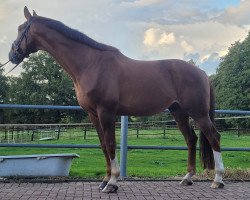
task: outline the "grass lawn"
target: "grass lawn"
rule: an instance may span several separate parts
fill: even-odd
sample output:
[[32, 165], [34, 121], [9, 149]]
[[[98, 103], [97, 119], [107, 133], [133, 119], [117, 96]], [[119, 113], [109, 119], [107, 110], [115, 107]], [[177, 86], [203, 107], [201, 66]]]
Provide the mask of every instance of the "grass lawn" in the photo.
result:
[[[129, 177], [162, 178], [186, 174], [187, 158], [187, 151], [165, 150], [129, 150], [128, 154], [127, 173]], [[105, 161], [101, 149], [79, 149], [75, 148], [71, 149], [25, 148], [0, 148], [0, 155], [21, 155], [59, 153], [76, 153], [80, 155], [80, 158], [74, 159], [69, 176], [75, 177], [88, 178], [99, 178], [104, 176], [105, 172]], [[128, 145], [148, 145], [171, 146], [186, 146], [183, 138], [177, 130], [167, 130], [166, 138], [158, 134], [164, 132], [161, 130], [149, 130], [141, 131], [138, 139], [134, 130], [129, 130]], [[59, 140], [43, 141], [36, 141], [31, 143], [67, 144], [100, 144], [94, 132], [88, 132], [86, 141], [83, 138], [83, 132], [78, 129], [70, 129], [62, 134]], [[250, 169], [250, 152], [223, 152], [223, 160], [226, 168], [235, 169], [239, 168], [244, 169]], [[223, 132], [221, 140], [222, 147], [250, 147], [250, 136], [240, 136], [239, 138], [235, 132]], [[197, 172], [202, 172], [202, 171], [199, 161], [199, 156], [197, 151]], [[119, 129], [117, 132], [117, 143], [120, 144]], [[145, 135], [149, 133], [153, 135]]]

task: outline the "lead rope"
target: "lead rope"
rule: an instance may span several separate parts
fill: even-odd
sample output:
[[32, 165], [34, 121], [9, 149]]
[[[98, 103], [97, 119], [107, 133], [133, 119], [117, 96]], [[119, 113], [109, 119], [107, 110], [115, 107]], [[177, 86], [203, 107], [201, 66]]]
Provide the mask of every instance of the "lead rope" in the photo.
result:
[[[22, 41], [25, 36], [26, 45], [27, 47], [27, 37], [26, 35], [30, 27], [33, 20], [33, 18], [28, 24], [24, 31], [19, 39], [19, 40], [16, 45], [14, 42], [14, 44], [17, 48], [17, 49], [19, 48]], [[16, 64], [11, 70], [4, 74], [4, 76], [5, 76], [14, 70], [20, 63], [18, 64]], [[11, 59], [5, 63], [4, 64], [0, 66], [0, 68], [7, 64]]]
[[15, 68], [21, 63], [17, 64], [10, 70], [6, 73], [3, 75], [6, 76], [7, 75], [15, 69]]
[[[12, 69], [7, 72], [8, 73], [3, 74], [5, 77], [7, 75], [15, 69], [20, 63], [18, 64], [16, 64]], [[2, 65], [1, 64], [0, 68], [4, 66], [8, 63], [10, 62], [10, 60], [8, 61]]]
[[[16, 64], [12, 69], [7, 72], [8, 73], [3, 74], [5, 77], [7, 75], [15, 69], [20, 63], [18, 64]], [[0, 68], [4, 66], [8, 63], [10, 62], [10, 60], [8, 61], [2, 65], [1, 64]]]
[[5, 65], [10, 62], [10, 60], [0, 66], [0, 68], [4, 66]]

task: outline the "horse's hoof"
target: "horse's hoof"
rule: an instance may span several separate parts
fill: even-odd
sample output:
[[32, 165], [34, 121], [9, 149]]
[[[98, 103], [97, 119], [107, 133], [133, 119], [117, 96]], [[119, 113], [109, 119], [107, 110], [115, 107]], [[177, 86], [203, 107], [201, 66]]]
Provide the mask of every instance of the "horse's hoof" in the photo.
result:
[[187, 186], [193, 185], [193, 181], [192, 180], [184, 179], [180, 182], [180, 185]]
[[217, 182], [214, 181], [211, 186], [212, 189], [224, 188], [225, 184], [222, 182], [223, 183]]
[[99, 186], [99, 190], [103, 190], [106, 186], [108, 182], [107, 181], [103, 181]]
[[116, 185], [109, 184], [107, 185], [106, 186], [102, 191], [104, 193], [116, 193], [118, 189], [118, 186]]

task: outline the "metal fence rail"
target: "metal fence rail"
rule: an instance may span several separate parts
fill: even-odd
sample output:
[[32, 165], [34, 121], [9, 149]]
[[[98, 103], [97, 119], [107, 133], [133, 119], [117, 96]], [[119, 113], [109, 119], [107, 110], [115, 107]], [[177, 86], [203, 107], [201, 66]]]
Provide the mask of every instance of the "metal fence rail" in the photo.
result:
[[[71, 110], [84, 110], [79, 106], [69, 106], [51, 105], [32, 105], [14, 104], [0, 104], [0, 109], [54, 109]], [[215, 110], [215, 113], [222, 114], [229, 114], [246, 115], [250, 115], [250, 111], [240, 110]], [[166, 108], [165, 112], [169, 112], [168, 108], [167, 110]]]
[[14, 104], [0, 104], [0, 109], [51, 109], [68, 110], [82, 110], [83, 112], [83, 109], [79, 106], [68, 106], [52, 105], [30, 105]]
[[[99, 149], [101, 148], [100, 145], [96, 144], [87, 144], [83, 145], [79, 144], [30, 144], [22, 143], [16, 144], [0, 143], [0, 147], [14, 147], [18, 148], [18, 147], [37, 148], [82, 148], [95, 149]], [[146, 145], [148, 146], [140, 145], [127, 145], [127, 149], [130, 150], [136, 149], [147, 150], [187, 150], [187, 147], [177, 146], [152, 146]], [[225, 147], [220, 149], [223, 151], [250, 151], [250, 148], [229, 147], [228, 147]], [[117, 149], [122, 149], [121, 145], [117, 145]], [[198, 146], [196, 149], [199, 150]]]

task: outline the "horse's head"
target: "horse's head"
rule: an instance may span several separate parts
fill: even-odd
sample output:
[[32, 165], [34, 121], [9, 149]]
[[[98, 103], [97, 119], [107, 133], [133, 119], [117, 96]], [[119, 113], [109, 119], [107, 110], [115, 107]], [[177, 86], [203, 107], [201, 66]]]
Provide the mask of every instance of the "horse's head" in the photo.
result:
[[21, 63], [25, 57], [28, 57], [30, 53], [33, 53], [37, 51], [37, 50], [34, 44], [34, 39], [32, 35], [30, 30], [34, 21], [36, 18], [37, 15], [34, 10], [33, 12], [33, 16], [32, 16], [27, 8], [26, 6], [24, 9], [24, 15], [27, 20], [27, 21], [18, 27], [18, 34], [17, 38], [13, 43], [11, 49], [9, 53], [9, 59], [12, 63], [17, 64]]

